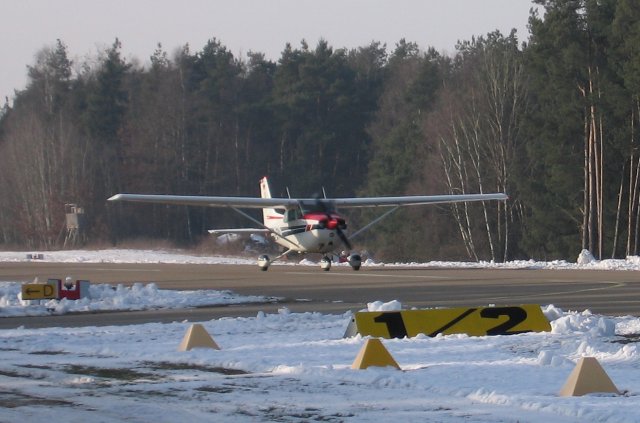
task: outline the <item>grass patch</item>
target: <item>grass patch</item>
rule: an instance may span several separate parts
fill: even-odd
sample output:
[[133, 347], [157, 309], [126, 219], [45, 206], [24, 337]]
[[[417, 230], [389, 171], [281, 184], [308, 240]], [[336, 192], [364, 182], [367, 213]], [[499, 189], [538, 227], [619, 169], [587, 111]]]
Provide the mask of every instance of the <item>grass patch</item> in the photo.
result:
[[105, 379], [114, 379], [124, 381], [133, 381], [141, 379], [158, 379], [158, 377], [151, 373], [145, 373], [127, 368], [101, 368], [89, 366], [70, 365], [65, 367], [65, 371], [70, 374], [74, 374], [88, 376]]
[[30, 378], [31, 376], [32, 375], [22, 374], [16, 371], [8, 370], [4, 370], [0, 369], [0, 376], [10, 377], [15, 378]]
[[15, 391], [0, 390], [0, 408], [15, 408], [29, 406], [43, 406], [47, 407], [58, 406], [74, 406], [74, 403], [65, 400], [53, 399], [38, 397]]
[[228, 387], [220, 386], [216, 387], [210, 386], [205, 386], [197, 388], [196, 387], [196, 391], [204, 392], [209, 393], [213, 393], [222, 394], [231, 393], [235, 391], [235, 389]]
[[[17, 371], [13, 370], [4, 369], [0, 369], [0, 375], [8, 377], [42, 380], [46, 378], [41, 375], [36, 375], [29, 373], [21, 373]], [[18, 365], [17, 367], [28, 369], [47, 370], [51, 370], [51, 367], [46, 366], [30, 365]]]
[[617, 339], [610, 342], [614, 343], [623, 344], [639, 343], [640, 341], [640, 334], [629, 334], [625, 335], [616, 335], [623, 339]]
[[314, 408], [306, 408], [303, 410], [296, 411], [292, 410], [291, 411], [284, 407], [271, 406], [269, 407], [259, 409], [259, 411], [263, 413], [264, 417], [270, 421], [283, 422], [287, 422], [292, 420], [297, 421], [303, 421], [307, 422], [311, 421], [324, 422], [343, 422], [347, 418], [355, 417], [355, 414], [347, 413], [323, 414], [321, 410]]
[[175, 398], [183, 391], [173, 389], [171, 390], [140, 390], [128, 389], [116, 392], [116, 396], [117, 395], [128, 397], [134, 397], [138, 399], [145, 399], [168, 398]]
[[245, 375], [250, 373], [243, 370], [219, 367], [215, 366], [209, 366], [187, 363], [165, 362], [143, 362], [145, 366], [154, 370], [175, 371], [183, 371], [187, 370], [216, 373], [226, 375]]

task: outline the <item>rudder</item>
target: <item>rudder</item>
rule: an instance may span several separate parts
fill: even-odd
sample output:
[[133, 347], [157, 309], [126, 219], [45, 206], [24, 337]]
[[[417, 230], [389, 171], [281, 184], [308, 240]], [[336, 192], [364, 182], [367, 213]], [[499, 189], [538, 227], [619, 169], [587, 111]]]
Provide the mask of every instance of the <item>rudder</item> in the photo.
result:
[[[270, 227], [274, 226], [274, 222], [276, 219], [279, 220], [283, 217], [276, 209], [272, 208], [263, 208], [263, 221], [265, 226]], [[261, 198], [272, 198], [271, 195], [270, 188], [267, 177], [265, 175], [260, 181]]]

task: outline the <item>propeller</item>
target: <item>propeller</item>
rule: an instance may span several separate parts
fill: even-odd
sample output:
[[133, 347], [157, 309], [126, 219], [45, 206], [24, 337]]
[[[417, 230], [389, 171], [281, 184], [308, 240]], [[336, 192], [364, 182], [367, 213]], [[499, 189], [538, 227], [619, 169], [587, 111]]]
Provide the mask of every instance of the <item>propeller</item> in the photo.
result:
[[342, 230], [342, 226], [344, 225], [344, 220], [341, 225], [339, 221], [333, 217], [331, 215], [326, 203], [320, 197], [316, 197], [316, 202], [319, 210], [323, 212], [327, 217], [327, 227], [330, 229], [335, 229], [341, 241], [346, 246], [348, 250], [352, 250], [352, 246], [347, 236]]
[[348, 238], [340, 228], [338, 226], [337, 230], [336, 230], [339, 237], [348, 250], [352, 250], [352, 246]]

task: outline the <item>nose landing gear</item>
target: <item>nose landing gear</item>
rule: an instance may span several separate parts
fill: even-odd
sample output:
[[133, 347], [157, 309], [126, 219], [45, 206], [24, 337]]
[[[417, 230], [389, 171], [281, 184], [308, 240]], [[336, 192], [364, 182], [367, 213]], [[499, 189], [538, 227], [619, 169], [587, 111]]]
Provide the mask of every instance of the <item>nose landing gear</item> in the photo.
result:
[[325, 271], [329, 271], [331, 267], [331, 258], [327, 256], [324, 256], [320, 261], [320, 265], [321, 269]]

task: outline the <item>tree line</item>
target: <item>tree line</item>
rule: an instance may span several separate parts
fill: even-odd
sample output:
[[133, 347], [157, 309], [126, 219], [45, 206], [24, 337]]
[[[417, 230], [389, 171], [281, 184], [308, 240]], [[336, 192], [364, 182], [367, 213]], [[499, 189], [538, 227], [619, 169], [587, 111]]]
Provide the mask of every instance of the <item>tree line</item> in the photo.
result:
[[[497, 31], [459, 43], [454, 54], [445, 55], [430, 48], [422, 52], [415, 43], [401, 39], [392, 49], [378, 42], [354, 49], [335, 49], [322, 39], [315, 47], [286, 45], [277, 62], [255, 52], [237, 58], [216, 38], [194, 53], [187, 44], [170, 55], [159, 44], [146, 66], [123, 58], [119, 39], [98, 56], [73, 64], [63, 40], [42, 49], [28, 68], [28, 85], [0, 110], [0, 244], [6, 247], [60, 248], [65, 230], [65, 203], [74, 203], [86, 209], [88, 241], [118, 243], [140, 237], [166, 239], [185, 246], [200, 242], [209, 228], [245, 225], [241, 217], [222, 209], [105, 203], [116, 192], [162, 193], [197, 195], [258, 195], [258, 178], [268, 174], [275, 195], [312, 196], [325, 190], [332, 196], [507, 192], [510, 201], [406, 208], [392, 214], [354, 243], [387, 259], [453, 259], [490, 260], [574, 258], [583, 247], [602, 258], [637, 254], [640, 231], [640, 155], [637, 142], [640, 119], [640, 6], [634, 0], [534, 0], [541, 8], [531, 11], [527, 41]], [[347, 214], [353, 228], [361, 227], [380, 213], [367, 209]]]

